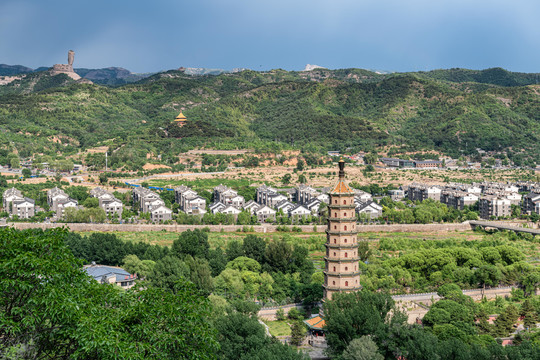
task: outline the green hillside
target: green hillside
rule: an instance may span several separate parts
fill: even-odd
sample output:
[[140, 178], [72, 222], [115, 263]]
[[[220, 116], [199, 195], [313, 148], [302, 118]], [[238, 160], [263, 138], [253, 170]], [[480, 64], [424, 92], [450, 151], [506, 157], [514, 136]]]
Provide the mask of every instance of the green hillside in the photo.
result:
[[[64, 75], [52, 77], [43, 73], [35, 73], [8, 85], [0, 86], [0, 146], [9, 152], [16, 152], [25, 157], [34, 154], [72, 154], [79, 150], [106, 144], [112, 147], [118, 162], [128, 162], [132, 165], [144, 163], [146, 153], [162, 154], [163, 162], [174, 163], [179, 152], [204, 145], [225, 148], [239, 147], [333, 149], [369, 150], [378, 146], [391, 145], [417, 150], [435, 149], [454, 156], [474, 153], [476, 148], [487, 150], [508, 150], [511, 157], [540, 161], [538, 148], [540, 135], [540, 86], [535, 85], [536, 74], [511, 73], [501, 69], [492, 69], [479, 72], [458, 69], [433, 71], [428, 73], [380, 74], [358, 69], [331, 70], [317, 69], [310, 72], [289, 72], [282, 70], [263, 72], [247, 71], [216, 76], [189, 76], [177, 71], [156, 74], [137, 83], [114, 88], [75, 83]], [[187, 117], [188, 124], [181, 129], [171, 122], [181, 109]]]

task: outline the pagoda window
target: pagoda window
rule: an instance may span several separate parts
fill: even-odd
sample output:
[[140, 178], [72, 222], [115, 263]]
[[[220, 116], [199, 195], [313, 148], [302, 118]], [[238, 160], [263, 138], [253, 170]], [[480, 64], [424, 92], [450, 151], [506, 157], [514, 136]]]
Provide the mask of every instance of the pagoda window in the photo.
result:
[[343, 204], [346, 204], [346, 200], [343, 200]]
[[334, 216], [335, 217], [337, 218], [338, 216], [336, 212]]
[[345, 224], [344, 228], [345, 232], [347, 230], [347, 226]]
[[344, 254], [347, 259], [348, 255], [346, 251], [345, 254]]
[[333, 285], [335, 285], [335, 281], [333, 281]]
[[335, 201], [335, 204], [339, 203], [338, 202], [337, 198]]
[[344, 216], [345, 218], [347, 215], [345, 211]]
[[336, 271], [336, 267], [334, 265], [333, 270], [335, 273]]
[[348, 286], [348, 281], [345, 281], [345, 286]]
[[334, 252], [334, 256], [336, 256], [336, 252]]
[[336, 244], [336, 239], [334, 239], [334, 244]]
[[348, 271], [348, 267], [345, 267], [345, 271]]
[[347, 239], [344, 239], [344, 243], [347, 243]]

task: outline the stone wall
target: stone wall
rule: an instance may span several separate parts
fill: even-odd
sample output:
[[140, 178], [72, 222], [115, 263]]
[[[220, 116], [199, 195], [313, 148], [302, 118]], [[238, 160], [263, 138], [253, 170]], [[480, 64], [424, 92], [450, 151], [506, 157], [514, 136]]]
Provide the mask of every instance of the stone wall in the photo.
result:
[[[66, 227], [73, 231], [91, 231], [114, 232], [114, 231], [125, 232], [157, 231], [182, 232], [188, 230], [208, 228], [212, 231], [220, 232], [218, 231], [231, 232], [242, 231], [243, 225], [183, 225], [135, 224], [100, 224], [78, 223], [30, 223], [17, 222], [7, 224], [17, 229], [25, 229], [36, 228], [47, 229], [61, 227]], [[366, 232], [428, 232], [451, 231], [460, 231], [471, 230], [470, 224], [467, 222], [455, 224], [406, 224], [384, 225], [362, 225], [358, 226], [359, 233]], [[327, 227], [323, 225], [303, 225], [298, 227], [304, 232], [323, 232]], [[254, 231], [260, 233], [275, 232], [277, 226], [273, 225], [258, 225], [252, 226]]]

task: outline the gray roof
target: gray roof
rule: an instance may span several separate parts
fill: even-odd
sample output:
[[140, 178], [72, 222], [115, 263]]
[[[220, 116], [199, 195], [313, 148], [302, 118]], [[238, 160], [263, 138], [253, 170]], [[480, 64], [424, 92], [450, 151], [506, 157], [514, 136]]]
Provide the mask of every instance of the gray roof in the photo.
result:
[[[109, 277], [114, 275], [116, 278], [116, 282], [127, 280], [126, 277], [131, 277], [131, 274], [125, 270], [119, 267], [110, 266], [102, 265], [88, 265], [83, 267], [88, 275], [92, 277], [100, 283], [103, 277]], [[136, 277], [131, 278], [135, 279]]]

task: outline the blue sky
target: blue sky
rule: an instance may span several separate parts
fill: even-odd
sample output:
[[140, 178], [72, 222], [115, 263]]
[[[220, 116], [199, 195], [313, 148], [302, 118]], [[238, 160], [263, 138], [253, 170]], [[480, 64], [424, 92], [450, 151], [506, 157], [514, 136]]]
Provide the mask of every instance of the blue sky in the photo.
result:
[[513, 71], [540, 72], [540, 0], [501, 1], [497, 0], [369, 0], [308, 0], [194, 0], [190, 1], [150, 0], [94, 0], [90, 1], [74, 0], [0, 0], [0, 63], [25, 65], [30, 67], [49, 66], [55, 63], [66, 63], [67, 51], [72, 48], [76, 53], [74, 66], [94, 68], [120, 66], [135, 72], [148, 72], [177, 68], [181, 66], [231, 69], [239, 66], [261, 71], [276, 68], [300, 71], [308, 62], [334, 69], [351, 67], [399, 71], [415, 71], [457, 67], [480, 69], [499, 66]]

